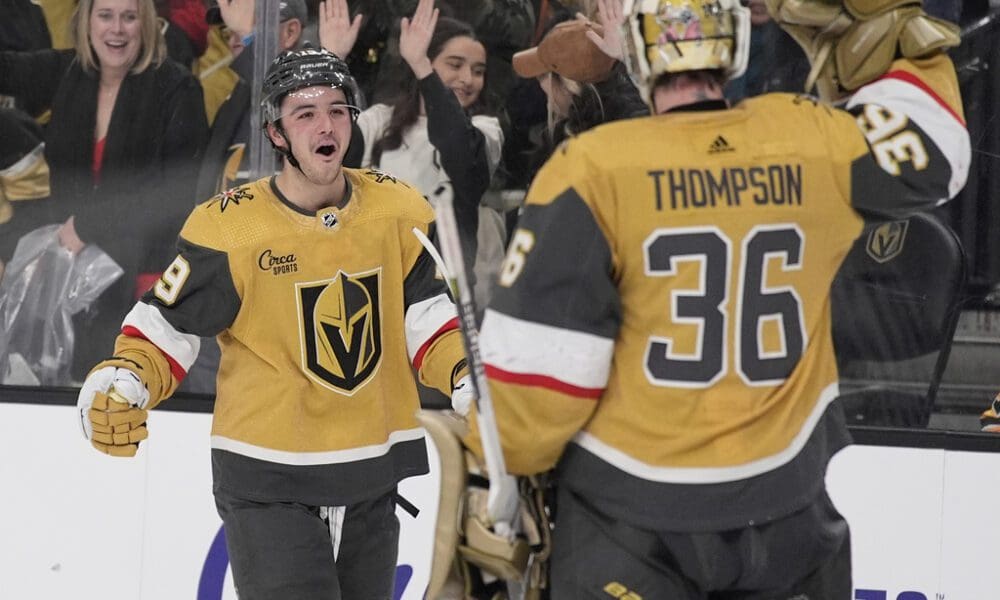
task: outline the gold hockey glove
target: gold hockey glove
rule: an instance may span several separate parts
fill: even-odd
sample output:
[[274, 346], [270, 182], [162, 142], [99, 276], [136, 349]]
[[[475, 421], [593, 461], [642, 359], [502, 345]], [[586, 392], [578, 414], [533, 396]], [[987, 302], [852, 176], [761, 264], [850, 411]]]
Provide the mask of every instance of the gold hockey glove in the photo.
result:
[[97, 449], [112, 456], [132, 457], [136, 454], [139, 442], [148, 438], [148, 432], [146, 427], [147, 411], [130, 405], [128, 401], [114, 390], [106, 394], [98, 392], [89, 411], [89, 418], [92, 429], [91, 444]]
[[821, 98], [832, 101], [837, 100], [886, 73], [892, 62], [898, 58], [921, 58], [960, 44], [959, 30], [955, 24], [927, 15], [918, 0], [766, 0], [770, 14], [802, 47], [812, 66], [806, 85], [807, 92], [815, 85]]
[[130, 457], [136, 454], [139, 442], [149, 437], [145, 425], [150, 395], [143, 382], [133, 371], [121, 367], [99, 365], [88, 375], [81, 388], [77, 402], [82, 432], [95, 448], [109, 455]]

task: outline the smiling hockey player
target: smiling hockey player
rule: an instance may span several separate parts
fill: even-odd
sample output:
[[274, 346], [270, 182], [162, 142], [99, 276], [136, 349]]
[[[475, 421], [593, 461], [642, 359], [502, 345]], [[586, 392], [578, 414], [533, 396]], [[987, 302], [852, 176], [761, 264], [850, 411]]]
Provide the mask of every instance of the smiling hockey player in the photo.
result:
[[98, 449], [116, 456], [132, 456], [146, 433], [146, 412], [171, 395], [197, 356], [199, 336], [219, 336], [221, 359], [211, 441], [215, 499], [224, 527], [235, 583], [241, 599], [324, 600], [363, 598], [388, 599], [392, 597], [399, 529], [395, 513], [395, 490], [400, 479], [428, 472], [424, 435], [414, 415], [419, 408], [413, 368], [422, 382], [450, 394], [467, 374], [454, 308], [435, 272], [434, 263], [411, 229], [434, 236], [433, 211], [422, 195], [382, 173], [341, 168], [341, 160], [349, 142], [358, 91], [343, 61], [327, 51], [307, 49], [283, 53], [272, 63], [263, 84], [262, 105], [268, 138], [285, 159], [281, 173], [220, 194], [195, 209], [180, 234], [179, 254], [160, 279], [126, 317], [112, 357], [98, 364], [85, 381], [78, 401], [84, 433]]

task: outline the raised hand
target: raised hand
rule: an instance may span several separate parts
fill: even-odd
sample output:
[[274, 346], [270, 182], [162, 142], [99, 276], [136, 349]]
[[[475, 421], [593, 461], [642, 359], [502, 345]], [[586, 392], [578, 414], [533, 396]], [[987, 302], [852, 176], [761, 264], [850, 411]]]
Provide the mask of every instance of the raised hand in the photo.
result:
[[363, 17], [360, 13], [351, 20], [347, 0], [325, 0], [319, 3], [319, 20], [318, 24], [320, 44], [324, 48], [345, 59], [352, 49], [358, 37]]
[[256, 0], [219, 0], [218, 5], [221, 16], [225, 24], [230, 30], [238, 35], [241, 39], [247, 36], [253, 31], [255, 22], [255, 6]]
[[587, 37], [608, 56], [620, 61], [624, 60], [624, 48], [622, 34], [625, 19], [622, 8], [622, 0], [598, 0], [598, 21], [603, 28], [603, 36], [592, 30], [586, 32]]
[[422, 79], [430, 74], [433, 70], [427, 51], [438, 20], [439, 10], [433, 6], [435, 0], [420, 0], [412, 18], [402, 18], [400, 25], [400, 35], [399, 50], [401, 56], [411, 68], [418, 79]]

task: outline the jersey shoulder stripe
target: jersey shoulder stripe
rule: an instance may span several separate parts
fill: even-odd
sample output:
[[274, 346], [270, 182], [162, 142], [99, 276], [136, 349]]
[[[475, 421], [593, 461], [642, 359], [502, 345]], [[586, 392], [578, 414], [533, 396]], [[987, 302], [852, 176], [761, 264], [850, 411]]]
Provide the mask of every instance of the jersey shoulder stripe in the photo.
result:
[[426, 353], [435, 340], [447, 332], [458, 328], [456, 309], [449, 299], [443, 293], [433, 297], [413, 304], [407, 307], [405, 315], [406, 340], [407, 348], [412, 364], [419, 369]]
[[143, 302], [137, 302], [125, 317], [122, 327], [123, 335], [146, 340], [155, 346], [169, 363], [171, 372], [177, 380], [182, 380], [197, 358], [200, 348], [200, 337], [183, 333], [173, 327], [156, 307]]
[[[872, 158], [890, 175], [903, 180], [901, 184], [926, 195], [934, 195], [932, 200], [939, 204], [955, 196], [965, 184], [971, 162], [971, 145], [962, 111], [954, 70], [949, 59], [944, 55], [916, 62], [905, 60], [896, 61], [887, 74], [856, 92], [846, 107], [857, 116], [859, 125], [871, 145]], [[911, 172], [905, 172], [903, 167], [911, 167]]]
[[480, 341], [483, 360], [499, 379], [524, 385], [547, 387], [569, 395], [592, 398], [600, 395], [608, 381], [614, 344], [613, 338], [553, 326], [514, 317], [491, 309], [486, 309]]

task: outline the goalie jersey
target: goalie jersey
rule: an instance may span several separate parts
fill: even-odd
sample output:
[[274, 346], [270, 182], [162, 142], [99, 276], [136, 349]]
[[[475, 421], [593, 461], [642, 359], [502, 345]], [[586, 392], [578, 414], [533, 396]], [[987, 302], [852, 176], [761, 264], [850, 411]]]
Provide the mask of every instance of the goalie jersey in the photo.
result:
[[[827, 462], [849, 439], [842, 413], [827, 408], [838, 395], [838, 375], [832, 340], [829, 289], [839, 266], [863, 226], [858, 210], [889, 216], [930, 208], [953, 197], [964, 185], [971, 153], [952, 64], [943, 56], [915, 63], [899, 61], [887, 75], [859, 91], [844, 111], [803, 96], [770, 93], [728, 109], [720, 102], [690, 106], [691, 110], [608, 124], [575, 138], [559, 148], [534, 181], [483, 324], [480, 342], [508, 470], [527, 475], [556, 467], [557, 480], [611, 516], [641, 527], [679, 531], [719, 531], [786, 516], [813, 500], [822, 491]], [[479, 448], [477, 428], [472, 426], [469, 446]]]
[[179, 254], [157, 283], [126, 316], [111, 364], [136, 370], [150, 389], [152, 406], [170, 395], [198, 355], [199, 336], [217, 336], [221, 351], [211, 442], [215, 486], [238, 496], [259, 501], [297, 501], [320, 505], [348, 505], [392, 490], [400, 479], [428, 471], [423, 431], [415, 417], [419, 404], [414, 377], [447, 393], [466, 370], [455, 310], [432, 260], [412, 230], [434, 237], [433, 209], [420, 194], [380, 172], [344, 169], [349, 188], [344, 206], [308, 213], [288, 202], [270, 177], [224, 192], [194, 209], [179, 237]]

